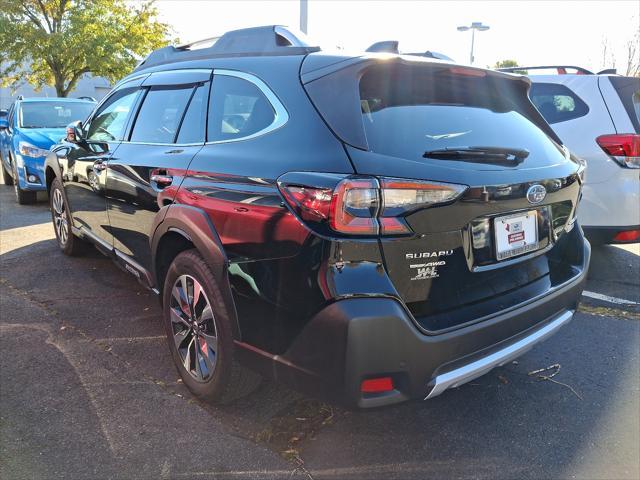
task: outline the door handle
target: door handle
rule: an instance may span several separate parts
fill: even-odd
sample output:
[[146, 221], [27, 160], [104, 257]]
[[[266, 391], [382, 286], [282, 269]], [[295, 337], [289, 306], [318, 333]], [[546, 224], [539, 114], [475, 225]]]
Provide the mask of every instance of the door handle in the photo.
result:
[[174, 178], [170, 175], [157, 174], [153, 174], [150, 178], [152, 182], [155, 182], [159, 188], [164, 188], [172, 184]]

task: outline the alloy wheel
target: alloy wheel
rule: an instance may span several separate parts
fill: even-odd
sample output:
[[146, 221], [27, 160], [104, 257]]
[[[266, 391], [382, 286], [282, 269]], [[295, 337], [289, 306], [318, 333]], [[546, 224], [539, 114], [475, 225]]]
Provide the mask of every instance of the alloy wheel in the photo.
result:
[[52, 207], [54, 219], [54, 225], [60, 244], [64, 246], [67, 242], [69, 233], [69, 228], [64, 201], [62, 193], [58, 188], [53, 190]]
[[169, 308], [173, 339], [183, 367], [194, 379], [200, 382], [205, 382], [211, 379], [215, 369], [217, 358], [218, 344], [217, 333], [212, 309], [208, 298], [202, 286], [194, 277], [185, 274], [178, 277], [173, 286]]

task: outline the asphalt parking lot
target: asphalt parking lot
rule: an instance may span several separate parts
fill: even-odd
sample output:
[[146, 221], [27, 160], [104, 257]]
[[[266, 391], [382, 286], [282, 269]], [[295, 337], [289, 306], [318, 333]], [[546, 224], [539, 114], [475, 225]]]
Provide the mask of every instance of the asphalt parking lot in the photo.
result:
[[[355, 412], [324, 404], [267, 381], [253, 395], [231, 406], [215, 407], [196, 401], [178, 380], [162, 333], [157, 299], [95, 250], [82, 258], [67, 258], [57, 250], [47, 204], [17, 206], [10, 188], [0, 184], [0, 479], [102, 478], [244, 478], [384, 479], [433, 478], [575, 478], [640, 479], [640, 245], [594, 248], [587, 295], [575, 319], [558, 334], [513, 363], [435, 399], [378, 410]], [[527, 373], [559, 363], [561, 371], [549, 381]]]

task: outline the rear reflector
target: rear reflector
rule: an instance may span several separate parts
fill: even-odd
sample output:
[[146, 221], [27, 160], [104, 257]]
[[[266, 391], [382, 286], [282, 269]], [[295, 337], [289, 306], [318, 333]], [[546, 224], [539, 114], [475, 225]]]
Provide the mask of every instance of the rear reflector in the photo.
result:
[[601, 148], [623, 166], [630, 168], [640, 168], [640, 134], [612, 134], [599, 136], [596, 141]]
[[640, 229], [635, 229], [637, 230], [632, 230], [620, 232], [614, 237], [614, 241], [625, 242], [631, 242], [640, 240]]
[[362, 381], [361, 388], [361, 393], [380, 393], [394, 390], [393, 381], [391, 377], [380, 377]]

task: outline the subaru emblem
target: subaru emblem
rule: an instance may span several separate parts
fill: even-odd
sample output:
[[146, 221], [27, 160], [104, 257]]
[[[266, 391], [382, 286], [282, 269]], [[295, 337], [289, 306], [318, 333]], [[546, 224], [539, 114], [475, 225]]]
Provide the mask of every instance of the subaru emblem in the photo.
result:
[[533, 184], [535, 185], [530, 186], [527, 192], [526, 196], [529, 203], [533, 204], [537, 204], [541, 202], [545, 199], [547, 193], [546, 189], [543, 185], [537, 184]]

